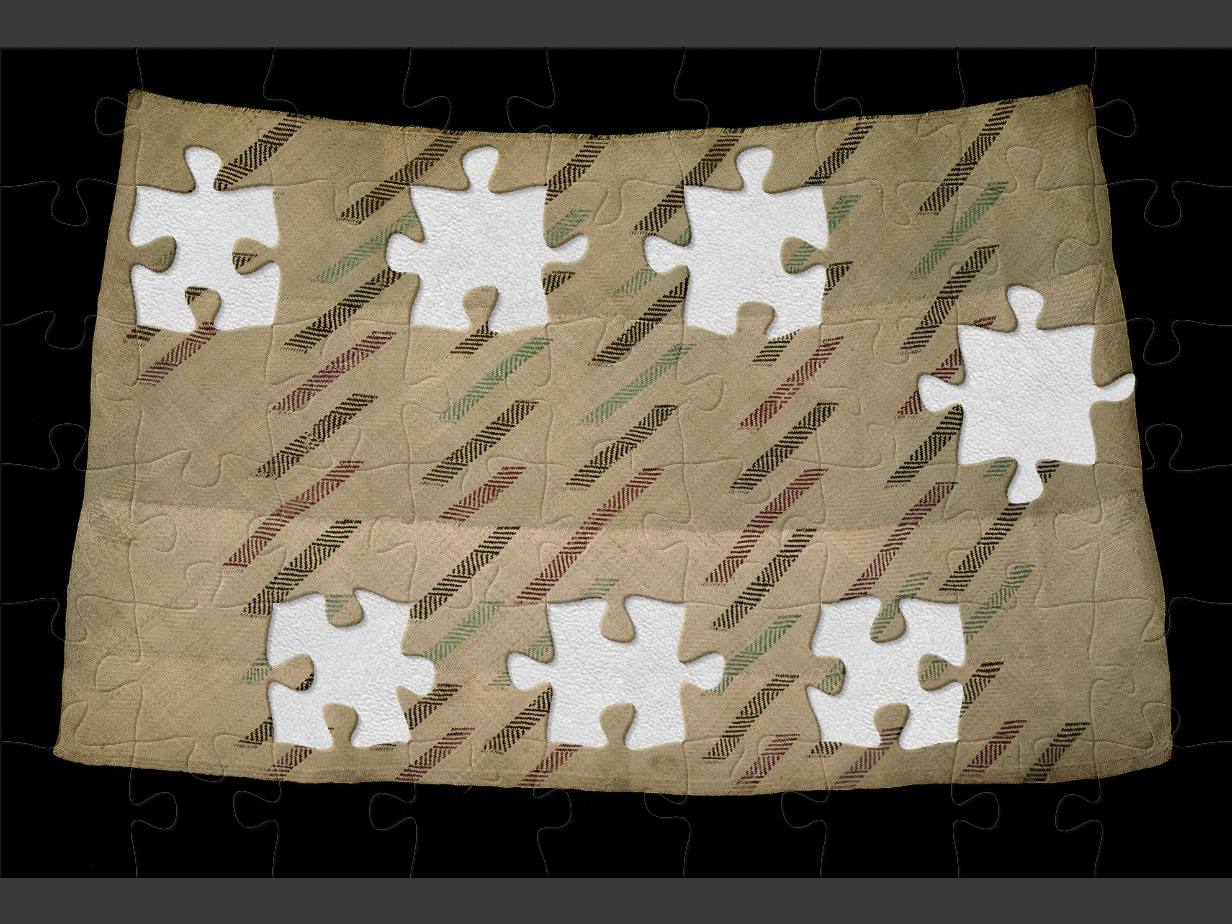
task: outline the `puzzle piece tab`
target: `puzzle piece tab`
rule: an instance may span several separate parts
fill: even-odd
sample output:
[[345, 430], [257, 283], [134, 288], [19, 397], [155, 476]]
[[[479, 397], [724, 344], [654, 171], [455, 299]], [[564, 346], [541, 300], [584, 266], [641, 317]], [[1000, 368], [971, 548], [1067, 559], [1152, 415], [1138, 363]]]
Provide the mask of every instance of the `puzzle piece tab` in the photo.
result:
[[962, 696], [961, 686], [951, 683], [935, 691], [924, 691], [919, 682], [919, 661], [925, 654], [937, 655], [957, 666], [965, 659], [965, 643], [958, 605], [904, 598], [897, 602], [906, 623], [906, 631], [893, 641], [873, 642], [870, 632], [882, 609], [879, 599], [867, 596], [822, 605], [820, 621], [812, 642], [813, 654], [840, 658], [846, 671], [841, 691], [829, 696], [816, 687], [808, 687], [808, 696], [821, 729], [821, 740], [876, 747], [882, 740], [872, 718], [879, 707], [904, 702], [911, 711], [898, 743], [910, 750], [957, 739]]
[[309, 654], [313, 663], [313, 678], [306, 690], [296, 690], [274, 682], [269, 688], [274, 740], [315, 748], [329, 748], [333, 740], [321, 710], [327, 703], [353, 707], [359, 717], [351, 742], [357, 747], [409, 740], [409, 730], [395, 690], [400, 686], [422, 696], [432, 688], [435, 668], [427, 658], [402, 655], [401, 641], [409, 616], [410, 604], [392, 601], [373, 593], [358, 589], [355, 594], [365, 618], [357, 625], [340, 629], [327, 621], [325, 596], [314, 594], [274, 605], [267, 641], [266, 658], [272, 668], [298, 654]]
[[679, 641], [684, 622], [684, 606], [645, 597], [626, 596], [624, 606], [635, 628], [635, 638], [628, 643], [610, 641], [599, 631], [607, 603], [597, 598], [547, 605], [547, 618], [556, 653], [548, 665], [516, 652], [508, 657], [509, 676], [515, 686], [524, 691], [545, 681], [552, 685], [553, 693], [547, 731], [550, 741], [601, 748], [608, 742], [599, 722], [600, 713], [610, 704], [633, 703], [636, 713], [625, 742], [633, 750], [685, 739], [685, 725], [680, 698], [680, 684], [688, 682], [704, 690], [714, 688], [720, 681], [725, 659], [713, 653], [684, 664], [677, 659]]
[[198, 324], [186, 306], [186, 290], [213, 289], [222, 301], [213, 325], [220, 329], [273, 324], [278, 297], [281, 271], [272, 263], [241, 276], [233, 258], [233, 245], [243, 237], [273, 247], [279, 240], [273, 186], [259, 186], [225, 191], [217, 177], [223, 163], [218, 155], [205, 147], [188, 147], [184, 156], [196, 184], [189, 194], [138, 185], [129, 232], [130, 243], [140, 246], [168, 236], [175, 238], [175, 255], [169, 268], [159, 273], [137, 263], [131, 269], [137, 324], [191, 332]]

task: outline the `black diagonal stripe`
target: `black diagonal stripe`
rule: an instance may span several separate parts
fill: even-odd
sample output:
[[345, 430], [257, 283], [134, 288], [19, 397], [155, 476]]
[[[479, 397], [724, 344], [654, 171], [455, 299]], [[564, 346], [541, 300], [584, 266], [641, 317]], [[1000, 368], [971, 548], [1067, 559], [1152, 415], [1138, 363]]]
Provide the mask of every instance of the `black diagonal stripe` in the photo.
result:
[[826, 265], [825, 270], [826, 280], [823, 295], [828, 295], [838, 284], [842, 280], [853, 264], [853, 261], [841, 261]]
[[971, 174], [978, 163], [1000, 134], [1015, 108], [1015, 100], [1009, 100], [999, 104], [977, 136], [950, 170], [946, 177], [920, 207], [920, 214], [936, 214], [940, 212]]
[[137, 340], [143, 342], [149, 342], [159, 332], [159, 328], [147, 325], [136, 325], [126, 335], [126, 340]]
[[438, 708], [447, 701], [461, 689], [460, 685], [452, 683], [441, 683], [436, 685], [424, 696], [415, 702], [404, 714], [408, 729], [412, 731], [425, 720]]
[[542, 284], [545, 295], [550, 294], [577, 274], [572, 271], [552, 271], [543, 276], [542, 280]]
[[779, 440], [742, 472], [733, 483], [731, 491], [749, 491], [762, 481], [796, 450], [821, 424], [825, 422], [837, 405], [830, 402], [819, 402]]
[[1060, 731], [1025, 775], [1025, 781], [1035, 783], [1042, 783], [1047, 779], [1056, 764], [1069, 748], [1089, 727], [1091, 723], [1084, 721], [1065, 723]]
[[725, 730], [720, 738], [702, 759], [709, 761], [721, 760], [729, 757], [751, 726], [780, 693], [787, 689], [799, 676], [794, 674], [774, 674], [770, 680], [749, 700]]
[[664, 197], [635, 227], [635, 232], [650, 234], [657, 234], [668, 221], [679, 211], [684, 208], [684, 185], [704, 185], [717, 168], [719, 164], [730, 151], [742, 133], [743, 129], [724, 129], [703, 157], [685, 177], [682, 183], [673, 187]]
[[442, 578], [410, 609], [409, 619], [415, 621], [426, 620], [488, 563], [502, 552], [521, 527], [515, 526], [502, 526], [495, 529], [473, 550]]
[[547, 716], [550, 708], [552, 691], [550, 686], [540, 694], [529, 704], [521, 710], [495, 735], [484, 745], [483, 750], [500, 754], [504, 754], [532, 728]]
[[451, 149], [456, 145], [463, 133], [455, 131], [443, 131], [428, 144], [423, 151], [387, 179], [377, 184], [339, 215], [339, 220], [355, 225], [360, 224], [423, 176]]
[[633, 450], [648, 438], [671, 416], [678, 406], [670, 404], [660, 404], [655, 406], [636, 424], [623, 435], [603, 449], [579, 469], [567, 482], [567, 487], [574, 488], [589, 487], [618, 460]]
[[456, 355], [472, 355], [485, 344], [494, 338], [496, 335], [486, 323], [478, 327], [459, 342], [449, 353]]
[[249, 616], [267, 616], [271, 614], [273, 605], [285, 601], [294, 590], [318, 567], [337, 551], [355, 531], [362, 521], [357, 519], [339, 519], [329, 526], [324, 532], [278, 572], [275, 576], [243, 609], [243, 614]]
[[296, 438], [259, 467], [254, 473], [255, 477], [275, 479], [286, 473], [310, 452], [323, 444], [365, 408], [376, 400], [376, 396], [359, 393], [353, 393], [328, 412], [307, 431]]
[[401, 273], [387, 268], [354, 290], [310, 324], [293, 335], [284, 343], [282, 348], [305, 353], [315, 345], [327, 338], [360, 310], [401, 277]]
[[982, 662], [963, 685], [962, 692], [962, 701], [959, 714], [965, 713], [972, 704], [997, 676], [1004, 665], [1004, 661], [996, 660]]
[[785, 349], [791, 342], [796, 334], [793, 332], [767, 341], [752, 361], [755, 365], [772, 365], [780, 358]]
[[802, 527], [795, 530], [779, 551], [758, 575], [728, 608], [712, 624], [712, 629], [727, 630], [732, 628], [763, 599], [799, 557], [817, 531], [816, 527]]
[[473, 437], [455, 450], [423, 476], [422, 483], [445, 485], [468, 465], [488, 451], [533, 411], [538, 402], [534, 400], [518, 399], [490, 423], [485, 426]]
[[670, 290], [657, 298], [654, 303], [617, 338], [599, 350], [591, 360], [591, 365], [611, 364], [623, 359], [650, 331], [684, 300], [688, 283], [688, 276]]
[[923, 318], [906, 338], [901, 347], [904, 352], [917, 353], [925, 347], [948, 315], [959, 298], [974, 278], [987, 264], [997, 249], [997, 244], [978, 247], [947, 281]]
[[267, 161], [308, 121], [307, 117], [296, 114], [292, 114], [285, 117], [272, 128], [263, 134], [238, 156], [219, 170], [213, 184], [217, 191], [226, 191]]
[[875, 117], [859, 118], [840, 144], [821, 164], [817, 170], [806, 182], [806, 186], [820, 186], [829, 181], [847, 161], [868, 134], [875, 123]]
[[550, 203], [573, 184], [579, 180], [592, 165], [607, 143], [608, 136], [596, 136], [587, 140], [574, 156], [549, 179], [547, 187], [546, 203]]
[[266, 719], [250, 733], [236, 743], [236, 747], [250, 748], [254, 748], [267, 741], [272, 740], [273, 734], [273, 722], [272, 715]]
[[948, 410], [941, 421], [920, 446], [895, 471], [887, 481], [887, 485], [908, 483], [917, 475], [922, 468], [936, 456], [945, 445], [959, 433], [963, 418], [963, 410], [961, 405], [956, 405]]
[[1027, 507], [1027, 503], [1009, 503], [1001, 512], [993, 523], [964, 558], [960, 564], [941, 586], [941, 592], [960, 592], [966, 589], [977, 572], [990, 557], [1000, 543], [1013, 527]]

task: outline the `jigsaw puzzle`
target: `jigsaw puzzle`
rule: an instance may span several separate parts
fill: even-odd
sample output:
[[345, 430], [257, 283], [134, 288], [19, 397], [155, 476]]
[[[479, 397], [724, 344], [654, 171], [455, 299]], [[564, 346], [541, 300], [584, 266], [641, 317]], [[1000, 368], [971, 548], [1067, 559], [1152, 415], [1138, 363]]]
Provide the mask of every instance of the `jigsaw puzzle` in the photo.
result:
[[[57, 755], [128, 783], [132, 872], [159, 868], [150, 844], [177, 836], [165, 810], [221, 785], [235, 802], [219, 836], [254, 845], [268, 872], [337, 871], [308, 851], [303, 814], [332, 791], [296, 783], [362, 783], [339, 805], [393, 873], [441, 871], [446, 820], [503, 791], [564, 787], [571, 812], [537, 792], [512, 812], [531, 874], [582, 868], [560, 832], [641, 822], [658, 872], [702, 874], [727, 862], [704, 835], [734, 797], [745, 828], [796, 846], [799, 871], [852, 871], [866, 812], [843, 791], [933, 782], [937, 799], [878, 793], [879, 844], [932, 818], [942, 845], [936, 872], [996, 867], [987, 844], [1069, 839], [1078, 872], [1110, 870], [1100, 838], [1118, 829], [1107, 796], [1174, 752], [1215, 747], [1216, 731], [1179, 737], [1165, 647], [1169, 556], [1149, 492], [1180, 458], [1208, 502], [1223, 492], [1222, 458], [1189, 413], [1144, 390], [1142, 346], [1175, 335], [1184, 356], [1218, 351], [1226, 317], [1143, 327], [1113, 255], [1118, 181], [1106, 185], [1100, 153], [1120, 112], [1087, 71], [1047, 95], [958, 88], [913, 106], [843, 103], [842, 54], [788, 54], [770, 70], [813, 72], [813, 93], [774, 125], [725, 116], [705, 53], [650, 53], [674, 90], [669, 123], [580, 121], [568, 102], [572, 52], [547, 55], [551, 105], [532, 79], [499, 126], [457, 82], [436, 128], [403, 127], [442, 99], [412, 56], [397, 117], [290, 105], [310, 75], [250, 56], [262, 92], [217, 105], [157, 80], [128, 96], [114, 203], [80, 201], [107, 236], [97, 319], [76, 345], [93, 348], [89, 449], [52, 430], [52, 454], [5, 455], [7, 487], [50, 471], [85, 480], [67, 599], [40, 618], [65, 641]], [[5, 711], [5, 760], [29, 752]], [[1208, 580], [1187, 623], [1227, 593]]]

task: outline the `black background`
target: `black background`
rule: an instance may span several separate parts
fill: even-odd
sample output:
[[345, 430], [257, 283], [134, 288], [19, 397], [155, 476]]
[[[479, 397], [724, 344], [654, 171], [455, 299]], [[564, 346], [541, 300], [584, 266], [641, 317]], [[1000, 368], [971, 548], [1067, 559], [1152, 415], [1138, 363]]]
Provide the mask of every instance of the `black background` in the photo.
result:
[[[2, 241], [3, 614], [0, 623], [0, 871], [5, 875], [710, 875], [1226, 875], [1232, 754], [1227, 665], [1232, 622], [1227, 524], [1232, 508], [1232, 456], [1227, 447], [1232, 317], [1227, 294], [1232, 178], [1228, 92], [1232, 56], [1225, 52], [936, 50], [922, 51], [483, 51], [129, 50], [5, 52], [0, 59], [0, 230]], [[1098, 143], [1110, 186], [1114, 252], [1130, 323], [1146, 493], [1168, 597], [1176, 753], [1165, 766], [1110, 779], [1030, 786], [918, 786], [895, 790], [711, 798], [378, 784], [346, 786], [197, 778], [183, 773], [79, 766], [51, 756], [59, 718], [64, 598], [83, 490], [93, 322], [128, 90], [136, 87], [179, 98], [375, 122], [469, 129], [609, 133], [784, 122], [949, 108], [1056, 90], [1089, 83], [1098, 109]]]

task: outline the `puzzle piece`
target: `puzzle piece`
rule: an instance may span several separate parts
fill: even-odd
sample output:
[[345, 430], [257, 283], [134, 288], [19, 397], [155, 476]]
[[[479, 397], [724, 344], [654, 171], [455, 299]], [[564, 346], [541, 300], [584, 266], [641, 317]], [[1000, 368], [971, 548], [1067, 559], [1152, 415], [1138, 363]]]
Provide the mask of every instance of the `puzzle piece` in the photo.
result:
[[685, 723], [680, 703], [680, 685], [687, 682], [702, 689], [713, 689], [722, 677], [723, 658], [713, 653], [684, 664], [677, 660], [677, 646], [684, 623], [684, 606], [644, 597], [626, 596], [624, 606], [636, 630], [633, 642], [615, 642], [603, 636], [599, 626], [608, 606], [602, 598], [547, 604], [547, 618], [556, 652], [553, 660], [546, 664], [515, 652], [508, 657], [508, 671], [513, 684], [523, 691], [545, 681], [553, 686], [553, 699], [548, 721], [549, 741], [601, 748], [608, 742], [599, 722], [599, 714], [608, 705], [631, 702], [637, 710], [625, 744], [633, 750], [685, 739]]
[[925, 691], [919, 681], [919, 664], [924, 655], [937, 655], [956, 666], [965, 659], [965, 644], [958, 605], [906, 598], [897, 601], [907, 626], [903, 635], [891, 641], [873, 642], [870, 631], [882, 608], [880, 600], [869, 596], [822, 605], [820, 620], [811, 646], [814, 654], [842, 659], [845, 671], [842, 690], [836, 695], [828, 695], [816, 687], [808, 687], [808, 696], [821, 729], [821, 740], [875, 747], [882, 741], [873, 720], [873, 713], [884, 704], [905, 703], [911, 712], [899, 740], [902, 747], [910, 750], [957, 739], [962, 695], [961, 687], [952, 683], [934, 691]]
[[273, 247], [280, 240], [272, 186], [255, 186], [229, 191], [219, 176], [223, 160], [210, 149], [193, 145], [183, 155], [195, 182], [192, 192], [181, 193], [139, 185], [129, 231], [129, 241], [137, 247], [168, 236], [176, 240], [175, 256], [169, 268], [159, 273], [137, 263], [131, 269], [137, 324], [191, 332], [198, 324], [183, 302], [193, 290], [212, 289], [221, 297], [221, 306], [213, 323], [220, 330], [273, 324], [281, 275], [277, 264], [266, 264], [246, 275], [239, 275], [233, 256], [234, 245], [243, 238]]
[[365, 617], [357, 626], [339, 628], [327, 622], [325, 596], [313, 594], [273, 606], [265, 657], [272, 668], [300, 653], [307, 653], [313, 660], [313, 681], [307, 690], [297, 690], [275, 683], [269, 688], [274, 740], [316, 748], [328, 748], [333, 740], [320, 709], [327, 704], [340, 704], [352, 707], [360, 717], [351, 741], [357, 747], [409, 740], [409, 730], [395, 691], [400, 686], [423, 696], [432, 688], [434, 670], [429, 659], [401, 654], [401, 639], [409, 617], [410, 604], [397, 603], [361, 589], [355, 593]]
[[487, 326], [497, 332], [547, 324], [546, 296], [539, 271], [547, 262], [571, 262], [580, 259], [586, 250], [586, 235], [577, 235], [566, 241], [546, 242], [543, 232], [543, 186], [496, 192], [489, 185], [500, 154], [492, 147], [470, 150], [461, 160], [470, 185], [463, 191], [416, 187], [414, 196], [426, 239], [422, 244], [399, 232], [389, 238], [386, 253], [387, 264], [395, 271], [416, 273], [421, 281], [411, 313], [411, 322], [459, 330], [471, 327], [462, 309], [462, 297], [473, 288], [495, 285], [500, 295]]
[[820, 322], [825, 273], [815, 265], [801, 272], [788, 271], [781, 257], [786, 241], [795, 236], [817, 249], [824, 248], [828, 235], [824, 195], [819, 185], [769, 193], [763, 185], [773, 157], [769, 148], [750, 148], [735, 159], [744, 184], [741, 190], [722, 190], [683, 184], [684, 205], [691, 229], [684, 245], [651, 235], [645, 238], [646, 261], [656, 272], [665, 273], [676, 267], [682, 258], [689, 271], [685, 322], [724, 334], [735, 333], [738, 306], [748, 301], [766, 302], [776, 310], [766, 335], [772, 339]]
[[931, 375], [921, 376], [918, 388], [924, 407], [935, 412], [960, 402], [964, 413], [957, 447], [960, 466], [1002, 458], [1015, 458], [1018, 466], [1007, 491], [1010, 503], [1026, 503], [1040, 496], [1044, 487], [1035, 463], [1050, 459], [1092, 466], [1097, 461], [1094, 435], [1090, 420], [1090, 407], [1095, 402], [1124, 400], [1133, 390], [1134, 376], [1129, 373], [1102, 387], [1092, 381], [1090, 360], [1096, 327], [1087, 324], [1044, 331], [1035, 325], [1044, 301], [1037, 291], [1024, 286], [1011, 286], [1007, 295], [1019, 326], [1009, 334], [964, 325], [959, 328], [960, 347], [966, 372], [963, 384], [957, 386]]

